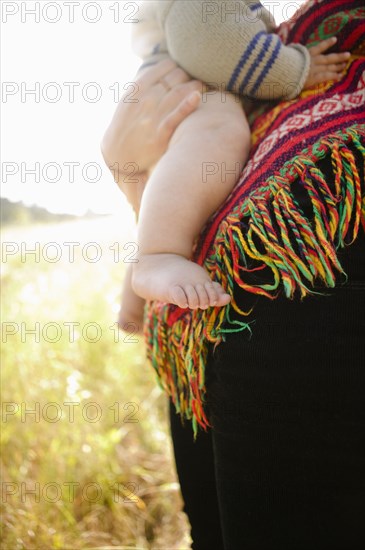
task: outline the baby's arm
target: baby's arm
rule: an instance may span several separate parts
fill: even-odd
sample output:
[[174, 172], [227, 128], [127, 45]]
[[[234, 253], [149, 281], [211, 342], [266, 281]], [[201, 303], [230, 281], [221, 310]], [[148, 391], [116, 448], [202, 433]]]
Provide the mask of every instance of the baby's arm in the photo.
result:
[[[308, 80], [313, 70], [313, 57], [306, 47], [300, 44], [284, 45], [276, 34], [270, 34], [271, 30], [265, 10], [256, 14], [250, 12], [250, 3], [245, 1], [205, 2], [199, 0], [179, 1], [155, 3], [160, 6], [166, 41], [169, 53], [174, 60], [192, 76], [220, 88], [261, 99], [291, 99], [297, 96], [304, 87], [309, 87]], [[316, 72], [317, 78], [314, 83], [336, 78], [345, 66], [341, 65], [349, 56], [342, 54], [321, 55], [322, 71]], [[325, 41], [321, 54], [335, 42]]]

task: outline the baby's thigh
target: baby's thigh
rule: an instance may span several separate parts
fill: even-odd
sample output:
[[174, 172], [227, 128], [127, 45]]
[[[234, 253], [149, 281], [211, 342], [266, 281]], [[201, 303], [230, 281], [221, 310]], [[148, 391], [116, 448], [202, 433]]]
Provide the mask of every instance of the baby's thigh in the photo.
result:
[[172, 137], [170, 145], [181, 139], [197, 136], [210, 142], [213, 140], [233, 149], [239, 148], [248, 154], [251, 140], [250, 130], [246, 115], [242, 106], [240, 99], [236, 96], [227, 92], [221, 92], [217, 90], [211, 90], [203, 93], [201, 103], [197, 110], [188, 116], [179, 126]]

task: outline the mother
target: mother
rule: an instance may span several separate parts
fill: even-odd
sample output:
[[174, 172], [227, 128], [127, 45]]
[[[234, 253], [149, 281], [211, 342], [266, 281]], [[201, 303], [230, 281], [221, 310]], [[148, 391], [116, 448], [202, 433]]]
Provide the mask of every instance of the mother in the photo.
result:
[[[322, 87], [319, 93], [303, 94], [297, 101], [263, 106], [252, 116], [253, 150], [248, 164], [235, 190], [202, 234], [194, 257], [223, 280], [232, 293], [234, 306], [218, 312], [186, 312], [160, 304], [149, 304], [146, 332], [150, 356], [162, 384], [171, 396], [170, 417], [176, 464], [195, 549], [357, 550], [365, 546], [364, 392], [365, 380], [364, 322], [365, 288], [364, 234], [361, 228], [361, 197], [364, 193], [364, 16], [363, 2], [336, 0], [325, 2], [310, 0], [299, 17], [278, 29], [282, 37], [310, 44], [336, 31], [339, 44], [355, 53], [342, 83]], [[137, 79], [139, 103], [120, 103], [101, 145], [108, 166], [118, 162], [121, 187], [129, 186], [131, 201], [136, 211], [149, 170], [165, 149], [176, 126], [197, 106], [199, 85], [170, 61], [164, 61]], [[195, 436], [199, 424], [210, 431], [200, 431], [194, 442], [190, 425], [182, 425], [174, 409], [192, 420]], [[136, 168], [132, 178], [125, 174]], [[172, 90], [166, 94], [165, 83]]]

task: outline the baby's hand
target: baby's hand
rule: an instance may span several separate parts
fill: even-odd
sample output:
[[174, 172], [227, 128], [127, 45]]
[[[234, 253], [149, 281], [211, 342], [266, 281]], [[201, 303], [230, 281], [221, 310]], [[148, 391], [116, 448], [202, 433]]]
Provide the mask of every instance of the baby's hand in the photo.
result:
[[319, 43], [315, 46], [308, 48], [311, 58], [310, 70], [304, 86], [304, 89], [310, 88], [317, 84], [330, 80], [339, 80], [342, 76], [348, 60], [350, 56], [350, 52], [334, 53], [322, 55], [323, 53], [335, 44], [337, 40], [335, 36]]

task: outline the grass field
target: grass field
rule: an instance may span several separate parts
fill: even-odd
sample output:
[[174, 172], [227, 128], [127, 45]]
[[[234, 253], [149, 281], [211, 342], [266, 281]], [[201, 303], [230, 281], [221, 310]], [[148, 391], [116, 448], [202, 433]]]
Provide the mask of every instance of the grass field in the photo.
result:
[[[117, 332], [116, 322], [121, 284], [127, 263], [134, 255], [133, 235], [127, 235], [113, 218], [106, 217], [93, 220], [5, 229], [3, 233], [2, 284], [2, 543], [4, 550], [32, 549], [36, 550], [97, 548], [188, 549], [190, 545], [188, 522], [182, 510], [182, 501], [173, 462], [172, 446], [169, 438], [166, 397], [157, 386], [153, 369], [145, 360], [143, 343], [131, 334]], [[32, 247], [36, 253], [24, 254]]]

